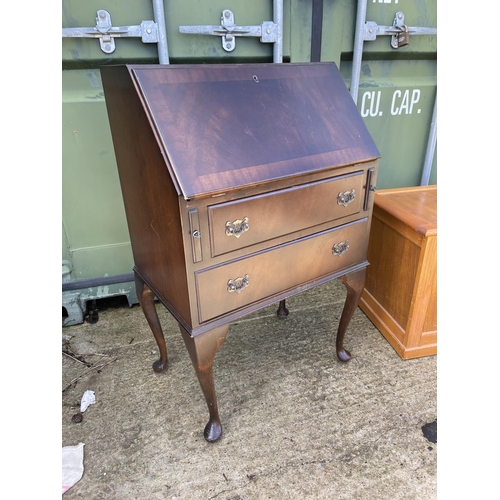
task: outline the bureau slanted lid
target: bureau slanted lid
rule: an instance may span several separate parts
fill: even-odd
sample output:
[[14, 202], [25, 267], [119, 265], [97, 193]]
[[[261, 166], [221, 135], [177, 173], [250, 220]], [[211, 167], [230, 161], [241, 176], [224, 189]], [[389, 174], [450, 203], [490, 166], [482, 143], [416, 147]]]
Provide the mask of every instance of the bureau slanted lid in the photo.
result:
[[136, 83], [136, 87], [165, 158], [177, 189], [187, 199], [222, 193], [242, 187], [262, 184], [275, 180], [376, 159], [380, 155], [334, 63], [306, 63], [300, 64], [153, 65], [127, 65], [129, 72]]

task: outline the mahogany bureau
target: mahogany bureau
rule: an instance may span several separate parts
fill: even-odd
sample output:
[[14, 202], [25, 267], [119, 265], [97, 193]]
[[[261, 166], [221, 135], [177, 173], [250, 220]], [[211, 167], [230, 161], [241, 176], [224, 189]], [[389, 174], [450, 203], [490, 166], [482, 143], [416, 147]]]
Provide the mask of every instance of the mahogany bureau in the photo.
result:
[[157, 373], [167, 369], [167, 349], [154, 304], [155, 295], [178, 322], [208, 406], [209, 420], [203, 433], [207, 441], [217, 441], [222, 430], [218, 412], [212, 368], [214, 357], [227, 335], [230, 322], [279, 301], [278, 315], [286, 315], [285, 298], [342, 276], [348, 292], [337, 333], [336, 350], [339, 360], [348, 361], [351, 355], [342, 347], [345, 333], [364, 286], [368, 243], [379, 154], [334, 62], [296, 64], [144, 65], [103, 66], [101, 73], [133, 253], [137, 295], [160, 350], [160, 358], [152, 367]]

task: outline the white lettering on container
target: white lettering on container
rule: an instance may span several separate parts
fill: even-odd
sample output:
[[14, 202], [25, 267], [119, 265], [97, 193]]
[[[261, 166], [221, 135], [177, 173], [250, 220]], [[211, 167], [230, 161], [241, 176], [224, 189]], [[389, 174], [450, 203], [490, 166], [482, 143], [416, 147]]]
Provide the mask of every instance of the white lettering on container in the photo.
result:
[[[416, 105], [420, 102], [421, 90], [417, 88], [404, 90], [393, 90], [390, 100], [390, 114], [394, 116], [399, 115], [403, 115], [420, 114], [422, 110]], [[385, 96], [386, 90], [369, 90], [364, 92], [361, 99], [360, 111], [362, 118], [371, 117], [379, 117], [383, 116], [384, 112], [381, 108], [381, 101], [384, 108], [384, 102], [387, 103], [387, 98], [381, 99], [383, 92]]]
[[[421, 95], [420, 89], [412, 89], [410, 98], [410, 90], [408, 89], [402, 93], [400, 90], [396, 90], [393, 94], [391, 106], [391, 115], [412, 114], [413, 112], [414, 105], [418, 103]], [[417, 109], [417, 115], [421, 112], [420, 108]]]
[[382, 111], [380, 111], [380, 104], [381, 90], [377, 91], [369, 91], [364, 93], [362, 98], [361, 109], [361, 113], [362, 117], [372, 116], [382, 116]]

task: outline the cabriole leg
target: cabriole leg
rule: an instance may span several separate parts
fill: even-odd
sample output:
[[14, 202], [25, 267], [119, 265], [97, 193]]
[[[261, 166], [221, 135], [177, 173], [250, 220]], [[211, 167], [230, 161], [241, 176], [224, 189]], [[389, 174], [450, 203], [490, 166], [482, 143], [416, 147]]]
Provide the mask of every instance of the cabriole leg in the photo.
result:
[[160, 359], [153, 363], [153, 370], [158, 373], [165, 371], [167, 368], [168, 362], [167, 349], [165, 340], [154, 302], [154, 294], [137, 273], [135, 273], [135, 283], [137, 296], [143, 312], [152, 331], [160, 352]]
[[192, 338], [187, 331], [181, 326], [179, 326], [193, 365], [207, 403], [210, 418], [204, 430], [204, 436], [207, 441], [214, 442], [220, 438], [222, 432], [222, 428], [219, 416], [213, 374], [213, 361], [216, 354], [227, 336], [229, 325], [227, 324], [203, 333]]
[[366, 267], [358, 271], [346, 275], [341, 278], [347, 290], [347, 295], [342, 314], [340, 319], [336, 341], [336, 353], [339, 360], [343, 362], [349, 361], [351, 357], [350, 353], [344, 349], [343, 344], [345, 333], [355, 311], [364, 288], [366, 272]]

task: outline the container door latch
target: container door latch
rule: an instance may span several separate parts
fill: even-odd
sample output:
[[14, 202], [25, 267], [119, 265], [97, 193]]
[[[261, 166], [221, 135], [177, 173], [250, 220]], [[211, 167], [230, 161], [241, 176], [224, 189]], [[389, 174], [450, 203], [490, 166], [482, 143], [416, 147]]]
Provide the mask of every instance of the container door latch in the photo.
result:
[[222, 37], [222, 48], [227, 52], [232, 52], [235, 48], [235, 37], [260, 37], [260, 41], [264, 43], [276, 43], [279, 37], [279, 29], [278, 25], [271, 21], [265, 21], [259, 26], [240, 26], [235, 24], [234, 19], [234, 15], [231, 10], [225, 9], [222, 13], [220, 26], [212, 25], [190, 26], [179, 26], [179, 32], [184, 34], [199, 35], [210, 35]]
[[105, 10], [97, 10], [96, 27], [88, 27], [62, 28], [62, 37], [74, 37], [95, 38], [99, 39], [101, 50], [108, 55], [115, 51], [115, 43], [114, 38], [121, 37], [141, 37], [143, 43], [158, 43], [158, 29], [157, 24], [153, 21], [142, 21], [140, 25], [134, 26], [129, 26], [113, 27], [110, 13]]
[[403, 12], [396, 12], [392, 26], [380, 26], [370, 20], [365, 23], [363, 37], [363, 41], [374, 41], [378, 35], [387, 35], [391, 36], [391, 47], [397, 49], [408, 45], [410, 40], [410, 35], [437, 35], [437, 28], [417, 27], [408, 27], [405, 23], [405, 17]]

